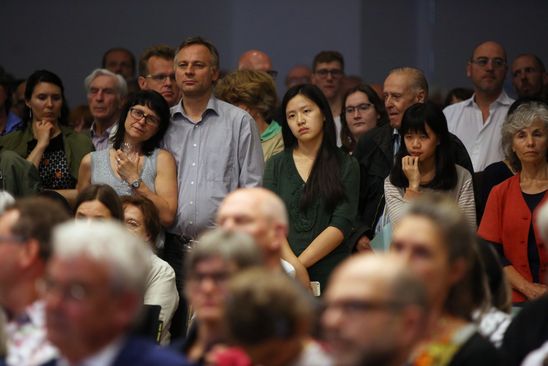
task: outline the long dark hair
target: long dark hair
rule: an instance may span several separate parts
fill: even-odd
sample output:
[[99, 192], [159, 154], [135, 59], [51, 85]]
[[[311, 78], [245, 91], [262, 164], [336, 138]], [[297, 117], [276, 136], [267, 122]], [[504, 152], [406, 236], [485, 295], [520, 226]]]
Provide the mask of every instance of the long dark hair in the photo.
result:
[[376, 125], [377, 127], [385, 124], [389, 122], [389, 118], [384, 103], [372, 87], [367, 84], [362, 84], [348, 90], [343, 97], [342, 109], [340, 114], [341, 126], [341, 141], [344, 148], [347, 152], [353, 152], [357, 142], [350, 130], [346, 119], [345, 106], [347, 98], [352, 94], [357, 92], [361, 92], [365, 94], [374, 108], [379, 117]]
[[116, 132], [112, 139], [114, 149], [120, 149], [124, 140], [125, 130], [125, 122], [128, 115], [129, 111], [133, 106], [138, 105], [146, 106], [155, 112], [160, 119], [160, 123], [158, 127], [158, 131], [149, 139], [143, 142], [141, 147], [143, 154], [149, 156], [159, 144], [163, 137], [169, 125], [170, 117], [170, 113], [169, 106], [163, 97], [155, 91], [149, 90], [137, 92], [132, 99], [130, 99], [124, 108], [119, 119]]
[[338, 148], [336, 144], [336, 131], [334, 122], [329, 105], [325, 97], [319, 88], [310, 84], [303, 84], [292, 87], [288, 90], [285, 95], [282, 102], [282, 118], [281, 120], [282, 132], [285, 148], [292, 150], [298, 145], [298, 140], [293, 134], [288, 124], [286, 114], [287, 105], [289, 101], [299, 94], [309, 99], [318, 106], [324, 117], [323, 132], [323, 137], [321, 145], [312, 167], [310, 175], [304, 187], [304, 191], [300, 203], [300, 208], [303, 210], [307, 208], [319, 197], [324, 199], [328, 210], [333, 210], [341, 200], [345, 198], [344, 188], [340, 178], [340, 169], [341, 163]]
[[432, 181], [425, 186], [429, 188], [441, 190], [451, 190], [456, 186], [458, 178], [454, 159], [452, 153], [452, 148], [446, 119], [441, 109], [431, 102], [414, 104], [406, 110], [403, 116], [400, 131], [402, 138], [401, 144], [395, 159], [395, 162], [390, 174], [390, 182], [394, 185], [401, 188], [407, 187], [409, 183], [402, 169], [402, 158], [410, 154], [409, 153], [403, 139], [407, 133], [419, 132], [427, 135], [425, 126], [427, 125], [436, 135], [438, 139], [438, 143], [435, 153], [435, 175]]
[[[30, 75], [26, 81], [26, 84], [24, 96], [26, 101], [30, 101], [33, 92], [36, 86], [40, 83], [48, 83], [56, 85], [60, 88], [62, 99], [62, 104], [60, 114], [58, 121], [60, 125], [68, 126], [69, 109], [67, 103], [64, 93], [64, 87], [60, 78], [53, 72], [46, 70], [37, 70]], [[23, 116], [23, 122], [25, 126], [32, 122], [31, 109], [25, 104]]]
[[111, 186], [104, 184], [92, 184], [83, 189], [77, 196], [74, 212], [76, 212], [81, 204], [85, 202], [97, 200], [103, 204], [110, 212], [114, 220], [123, 221], [123, 210], [120, 198]]

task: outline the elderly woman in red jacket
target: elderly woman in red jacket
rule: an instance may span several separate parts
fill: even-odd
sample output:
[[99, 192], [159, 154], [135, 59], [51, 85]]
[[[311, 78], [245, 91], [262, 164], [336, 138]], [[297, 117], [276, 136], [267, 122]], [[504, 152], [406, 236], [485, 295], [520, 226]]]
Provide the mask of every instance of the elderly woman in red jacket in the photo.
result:
[[522, 105], [509, 117], [502, 130], [502, 141], [504, 153], [518, 174], [502, 182], [491, 190], [478, 233], [482, 238], [492, 243], [500, 255], [505, 272], [513, 289], [512, 302], [519, 303], [536, 298], [548, 292], [548, 286], [543, 282], [548, 268], [548, 259], [537, 227], [535, 218], [538, 210], [548, 198], [548, 164], [547, 160], [548, 132], [548, 106], [541, 102], [530, 102]]

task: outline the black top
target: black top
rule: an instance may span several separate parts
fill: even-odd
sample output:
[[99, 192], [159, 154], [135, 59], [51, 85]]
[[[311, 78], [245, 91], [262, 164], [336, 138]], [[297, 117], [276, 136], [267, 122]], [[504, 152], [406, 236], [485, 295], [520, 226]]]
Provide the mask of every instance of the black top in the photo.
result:
[[477, 190], [478, 190], [476, 200], [478, 222], [481, 222], [481, 218], [483, 214], [489, 194], [492, 188], [507, 179], [513, 176], [513, 173], [503, 161], [500, 161], [487, 166], [483, 172], [479, 173], [481, 177], [478, 179]]
[[[540, 258], [537, 247], [533, 224], [533, 220], [531, 220], [528, 236], [527, 249], [529, 265], [532, 277], [534, 283], [540, 283], [539, 273], [540, 271]], [[545, 191], [539, 193], [533, 194], [529, 194], [522, 192], [524, 199], [530, 210], [532, 214], [537, 206], [539, 205], [545, 195]]]
[[475, 366], [500, 365], [502, 362], [501, 356], [495, 346], [478, 333], [476, 332], [466, 341], [454, 356], [448, 366]]
[[501, 351], [508, 366], [519, 366], [527, 355], [532, 351], [542, 346], [548, 339], [548, 294], [526, 304], [513, 320], [506, 331], [503, 341]]

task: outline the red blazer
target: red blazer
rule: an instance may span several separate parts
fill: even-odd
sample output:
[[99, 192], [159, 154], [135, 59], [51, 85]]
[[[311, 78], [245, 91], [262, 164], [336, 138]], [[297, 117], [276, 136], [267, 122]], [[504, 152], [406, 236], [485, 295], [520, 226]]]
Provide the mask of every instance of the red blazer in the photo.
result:
[[[477, 234], [484, 239], [503, 246], [503, 253], [518, 273], [532, 283], [532, 279], [528, 259], [527, 245], [530, 225], [532, 220], [540, 261], [540, 280], [544, 280], [548, 267], [548, 257], [536, 225], [536, 217], [539, 209], [548, 198], [548, 190], [545, 194], [541, 202], [535, 209], [532, 215], [523, 197], [520, 185], [520, 174], [515, 175], [494, 187], [489, 195], [484, 213]], [[523, 294], [514, 289], [512, 296], [512, 302], [522, 302], [528, 300]]]

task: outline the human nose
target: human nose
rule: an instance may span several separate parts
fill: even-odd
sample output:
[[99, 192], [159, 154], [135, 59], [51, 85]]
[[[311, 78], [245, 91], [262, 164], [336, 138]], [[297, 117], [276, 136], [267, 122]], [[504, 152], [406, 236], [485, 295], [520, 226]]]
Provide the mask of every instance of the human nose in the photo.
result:
[[53, 101], [52, 97], [48, 97], [47, 99], [46, 97], [45, 105], [46, 107], [51, 108], [53, 105]]
[[532, 135], [528, 135], [526, 139], [526, 142], [528, 146], [533, 146], [534, 144], [534, 137]]
[[300, 125], [304, 124], [305, 122], [304, 114], [299, 112], [297, 114], [297, 124]]
[[335, 328], [339, 325], [342, 320], [342, 312], [341, 310], [334, 307], [326, 307], [322, 315], [321, 321], [322, 325], [326, 330]]

